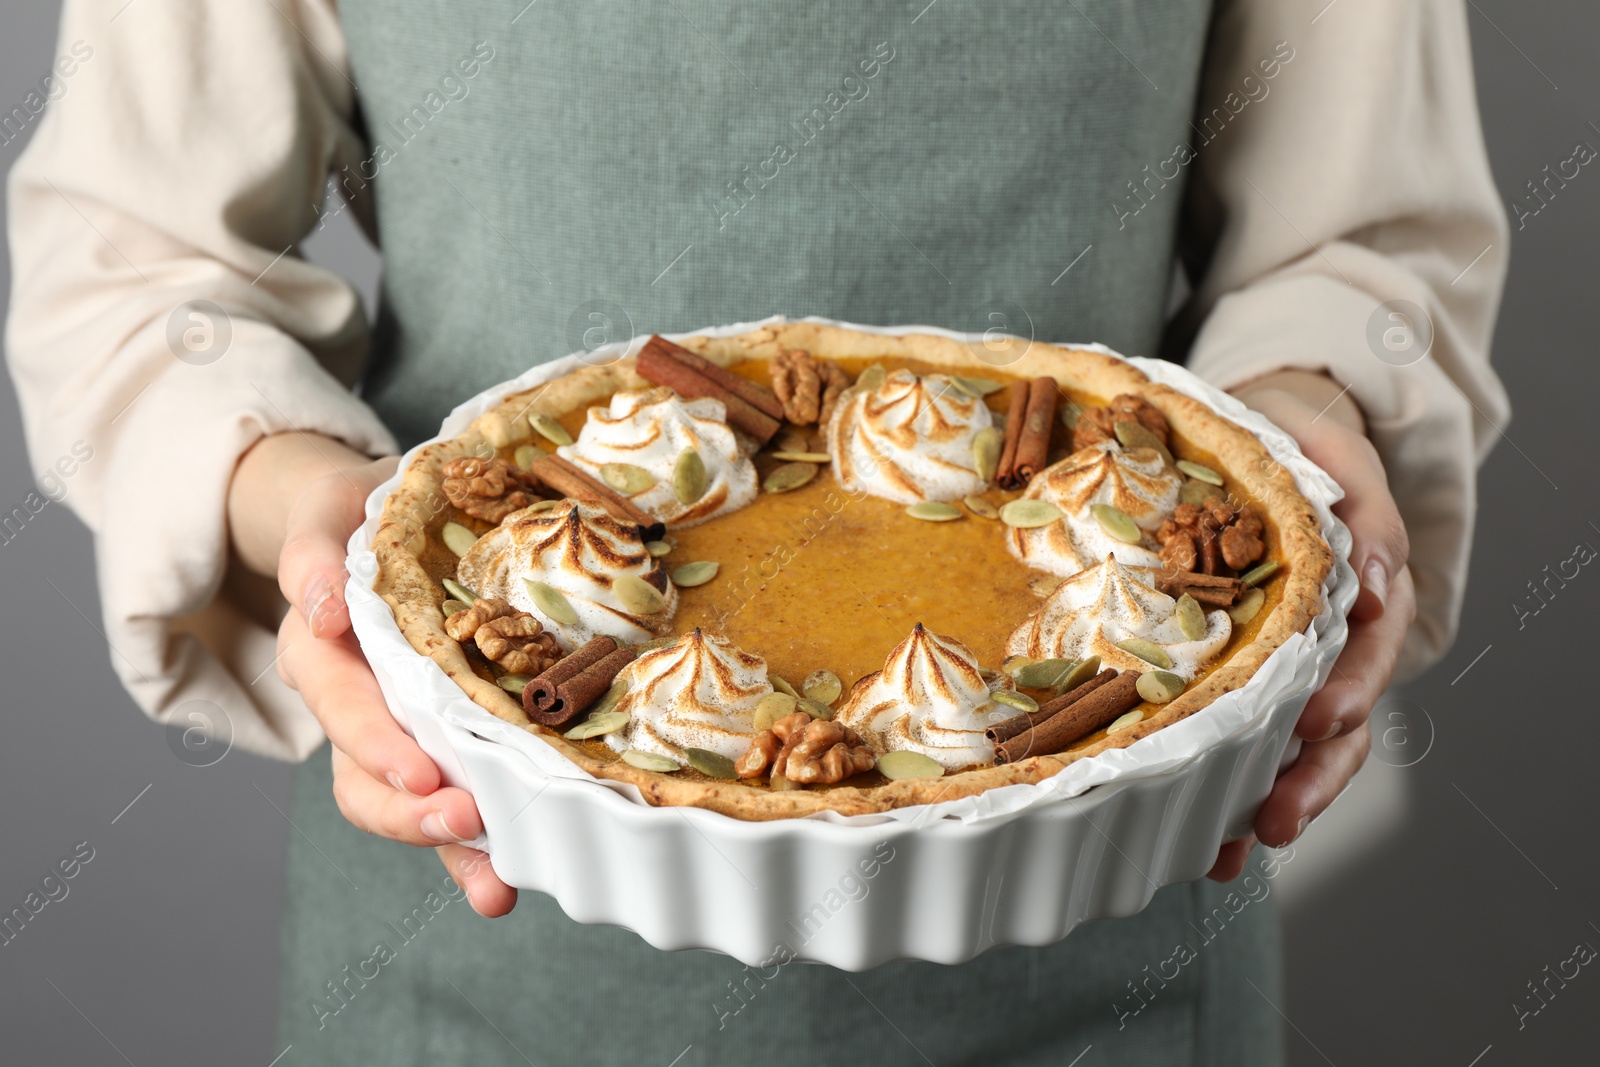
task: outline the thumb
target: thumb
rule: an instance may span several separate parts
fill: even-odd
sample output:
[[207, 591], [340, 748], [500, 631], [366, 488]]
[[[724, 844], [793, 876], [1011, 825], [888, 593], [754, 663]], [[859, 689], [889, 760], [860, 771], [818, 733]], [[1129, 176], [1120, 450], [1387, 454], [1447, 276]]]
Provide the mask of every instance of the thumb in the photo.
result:
[[287, 522], [286, 535], [278, 566], [279, 589], [295, 610], [300, 612], [313, 636], [321, 638], [335, 637], [348, 629], [349, 617], [344, 595], [346, 544], [350, 534], [363, 522], [365, 497], [393, 471], [396, 460], [392, 457], [363, 467], [331, 473], [309, 483], [296, 499]]

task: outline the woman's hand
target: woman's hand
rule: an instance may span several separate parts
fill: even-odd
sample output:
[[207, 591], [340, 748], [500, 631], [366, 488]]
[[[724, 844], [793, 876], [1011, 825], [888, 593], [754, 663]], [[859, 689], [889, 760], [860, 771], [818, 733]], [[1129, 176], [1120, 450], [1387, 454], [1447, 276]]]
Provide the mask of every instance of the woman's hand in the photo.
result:
[[437, 766], [395, 722], [351, 630], [343, 596], [345, 544], [362, 519], [366, 496], [395, 470], [395, 458], [372, 461], [333, 440], [304, 434], [282, 434], [263, 439], [241, 460], [230, 489], [229, 510], [236, 548], [246, 564], [276, 575], [291, 608], [279, 627], [277, 671], [287, 684], [297, 689], [331, 740], [335, 799], [344, 817], [363, 831], [412, 845], [432, 847], [479, 914], [496, 917], [512, 910], [517, 894], [494, 874], [484, 853], [460, 845], [483, 831], [473, 798], [463, 790], [443, 785]]
[[1238, 877], [1256, 840], [1275, 848], [1289, 844], [1339, 795], [1365, 760], [1370, 746], [1367, 717], [1391, 680], [1404, 637], [1417, 611], [1412, 580], [1407, 568], [1408, 538], [1376, 451], [1366, 437], [1360, 411], [1330, 378], [1302, 371], [1286, 371], [1260, 379], [1233, 392], [1296, 439], [1305, 455], [1331, 475], [1344, 489], [1347, 496], [1332, 509], [1353, 533], [1351, 563], [1360, 579], [1361, 589], [1349, 616], [1350, 636], [1325, 686], [1310, 698], [1294, 729], [1303, 742], [1297, 761], [1280, 774], [1256, 817], [1253, 836], [1224, 844], [1208, 877], [1226, 882]]

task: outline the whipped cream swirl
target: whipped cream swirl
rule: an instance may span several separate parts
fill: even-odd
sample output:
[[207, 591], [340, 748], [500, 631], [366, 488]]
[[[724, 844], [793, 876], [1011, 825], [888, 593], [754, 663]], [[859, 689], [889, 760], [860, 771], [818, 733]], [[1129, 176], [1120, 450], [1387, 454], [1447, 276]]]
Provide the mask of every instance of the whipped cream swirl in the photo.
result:
[[624, 668], [618, 676], [629, 688], [616, 709], [630, 714], [627, 726], [605, 737], [606, 743], [617, 752], [632, 748], [683, 760], [682, 748], [703, 748], [735, 760], [746, 752], [755, 733], [754, 710], [761, 699], [773, 692], [763, 658], [744, 652], [722, 638], [697, 629], [670, 645], [645, 653]]
[[[523, 509], [508, 516], [499, 527], [481, 537], [458, 563], [456, 579], [481, 596], [502, 597], [517, 608], [535, 615], [569, 652], [597, 635], [608, 635], [623, 643], [640, 643], [666, 632], [677, 604], [677, 593], [659, 560], [648, 555], [636, 525], [620, 521], [596, 505], [568, 500], [549, 510]], [[649, 583], [666, 596], [667, 609], [649, 616], [628, 612], [612, 589], [616, 578], [633, 574]], [[555, 621], [536, 603], [526, 581], [542, 582], [561, 592], [578, 617], [575, 625]]]
[[1189, 681], [1224, 648], [1231, 634], [1231, 619], [1224, 610], [1206, 612], [1206, 631], [1200, 639], [1191, 641], [1185, 636], [1175, 615], [1176, 601], [1149, 584], [1147, 572], [1124, 566], [1114, 555], [1062, 583], [1037, 612], [1007, 638], [1006, 653], [1040, 659], [1101, 657], [1103, 667], [1148, 671], [1157, 667], [1117, 647], [1115, 642], [1137, 637], [1160, 646], [1172, 660], [1171, 670]]
[[[1159, 547], [1152, 534], [1176, 507], [1183, 476], [1168, 466], [1154, 449], [1123, 450], [1116, 442], [1103, 442], [1075, 452], [1040, 472], [1030, 483], [1023, 497], [1044, 500], [1063, 510], [1065, 518], [1041, 527], [1007, 530], [1006, 539], [1012, 554], [1029, 567], [1069, 577], [1091, 567], [1115, 551], [1124, 564], [1147, 567], [1159, 567]], [[1094, 504], [1110, 504], [1127, 514], [1145, 532], [1141, 544], [1128, 544], [1108, 535], [1090, 510]]]
[[[557, 449], [558, 454], [598, 478], [605, 463], [625, 463], [640, 467], [656, 479], [651, 487], [630, 497], [634, 504], [671, 526], [689, 526], [747, 505], [758, 495], [757, 473], [749, 454], [753, 443], [737, 437], [727, 424], [725, 404], [713, 398], [684, 399], [668, 390], [652, 389], [614, 393], [607, 408], [592, 408], [575, 443]], [[673, 485], [674, 467], [685, 449], [695, 449], [705, 467], [707, 489], [700, 498], [685, 506], [676, 498]]]
[[[892, 650], [883, 669], [858, 681], [838, 715], [839, 721], [857, 731], [878, 754], [905, 748], [924, 754], [952, 770], [993, 762], [993, 743], [983, 734], [986, 727], [1017, 713], [991, 701], [991, 688], [980, 672], [975, 655], [959, 641], [933, 633], [918, 623], [909, 637]], [[1010, 688], [1010, 682], [1001, 675], [993, 684]]]
[[929, 500], [948, 500], [982, 492], [987, 487], [975, 470], [973, 439], [994, 422], [985, 402], [955, 389], [946, 374], [921, 377], [905, 369], [890, 372], [876, 390], [851, 389], [844, 395], [827, 427], [835, 477], [845, 489], [908, 504]]

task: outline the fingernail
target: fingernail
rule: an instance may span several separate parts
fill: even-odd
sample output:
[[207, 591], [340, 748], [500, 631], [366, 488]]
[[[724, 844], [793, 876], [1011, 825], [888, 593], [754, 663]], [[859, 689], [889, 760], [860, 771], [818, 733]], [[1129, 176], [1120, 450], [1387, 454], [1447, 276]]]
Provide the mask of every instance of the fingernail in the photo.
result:
[[322, 575], [317, 575], [307, 585], [303, 600], [304, 612], [308, 626], [314, 636], [320, 637], [325, 635], [319, 627], [326, 622], [326, 617], [336, 605], [333, 601], [334, 591], [328, 579]]
[[1318, 742], [1330, 740], [1340, 734], [1344, 728], [1342, 722], [1335, 722], [1323, 736], [1317, 739]]
[[406, 787], [403, 779], [398, 772], [390, 771], [386, 776], [389, 783], [394, 789], [409, 795], [416, 795]]
[[1303, 816], [1299, 821], [1295, 833], [1287, 844], [1299, 839], [1307, 825], [1309, 820], [1309, 816]]
[[432, 811], [425, 815], [420, 822], [420, 829], [424, 836], [439, 843], [459, 843], [468, 839], [450, 829], [441, 811]]
[[1383, 564], [1378, 559], [1370, 559], [1364, 568], [1362, 585], [1371, 592], [1381, 605], [1385, 605], [1389, 584], [1389, 579], [1387, 571]]

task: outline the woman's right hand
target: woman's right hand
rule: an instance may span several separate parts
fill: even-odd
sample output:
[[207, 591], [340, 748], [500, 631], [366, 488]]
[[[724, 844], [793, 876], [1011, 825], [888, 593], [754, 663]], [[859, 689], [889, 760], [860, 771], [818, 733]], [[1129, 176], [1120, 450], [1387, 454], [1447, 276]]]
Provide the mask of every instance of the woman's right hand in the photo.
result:
[[351, 533], [361, 524], [366, 496], [395, 471], [395, 457], [373, 461], [328, 438], [286, 433], [264, 439], [242, 459], [230, 490], [230, 516], [241, 555], [254, 566], [273, 559], [280, 587], [291, 606], [279, 628], [277, 666], [283, 680], [298, 691], [331, 740], [334, 797], [344, 818], [363, 831], [415, 846], [432, 847], [479, 914], [498, 917], [513, 909], [517, 893], [495, 875], [484, 853], [461, 844], [480, 835], [483, 826], [471, 794], [443, 784], [438, 768], [394, 719], [352, 632], [343, 595], [345, 546]]

